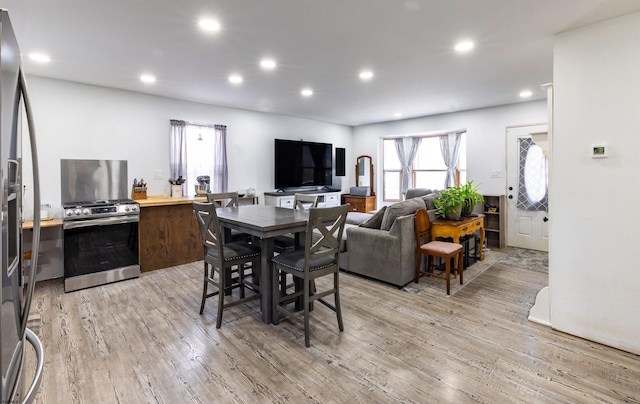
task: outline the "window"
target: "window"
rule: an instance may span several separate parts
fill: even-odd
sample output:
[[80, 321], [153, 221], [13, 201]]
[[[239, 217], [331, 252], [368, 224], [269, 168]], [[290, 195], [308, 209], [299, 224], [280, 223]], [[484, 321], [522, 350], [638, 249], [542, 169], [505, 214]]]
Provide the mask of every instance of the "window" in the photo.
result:
[[548, 211], [548, 159], [544, 154], [541, 147], [535, 144], [531, 138], [518, 138], [519, 154], [519, 188], [517, 204], [518, 209], [533, 211]]
[[383, 139], [383, 200], [388, 201], [398, 201], [402, 199], [402, 192], [401, 188], [402, 180], [402, 173], [401, 164], [397, 155], [395, 147], [395, 139]]
[[183, 190], [183, 195], [194, 195], [198, 176], [210, 176], [209, 188], [211, 192], [226, 192], [228, 177], [226, 149], [226, 125], [217, 125], [195, 124], [179, 120], [171, 120], [170, 145], [170, 176], [174, 179], [181, 177], [186, 180]]
[[188, 196], [195, 192], [195, 186], [197, 183], [197, 177], [202, 176], [209, 176], [211, 181], [214, 179], [214, 169], [215, 129], [207, 127], [188, 125], [186, 128], [187, 162], [186, 188]]
[[447, 168], [443, 158], [440, 146], [440, 138], [437, 136], [423, 138], [413, 163], [413, 181], [409, 184], [413, 184], [412, 188], [442, 189], [444, 185], [446, 177], [446, 172]]
[[[443, 189], [445, 183], [447, 167], [442, 156], [439, 135], [423, 137], [412, 165], [412, 172], [408, 187], [415, 188]], [[395, 145], [396, 138], [384, 138], [382, 142], [383, 154], [382, 158], [383, 166], [383, 200], [389, 202], [402, 200], [402, 171], [401, 164], [396, 152]], [[466, 132], [461, 137], [456, 176], [457, 184], [466, 183], [467, 176], [466, 159]]]

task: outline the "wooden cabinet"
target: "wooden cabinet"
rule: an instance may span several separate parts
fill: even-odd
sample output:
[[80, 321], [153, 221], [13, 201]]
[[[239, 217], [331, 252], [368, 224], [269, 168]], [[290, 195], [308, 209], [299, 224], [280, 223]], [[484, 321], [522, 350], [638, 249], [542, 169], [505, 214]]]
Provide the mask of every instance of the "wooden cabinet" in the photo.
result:
[[350, 205], [349, 208], [350, 211], [359, 212], [365, 213], [374, 210], [376, 205], [375, 196], [354, 196], [347, 194], [342, 195], [342, 203], [345, 204], [346, 203]]
[[193, 213], [192, 203], [187, 204], [141, 207], [139, 227], [139, 255], [141, 272], [174, 266], [197, 261], [203, 259], [203, 250], [202, 241], [198, 225]]
[[[506, 201], [504, 195], [484, 195], [484, 201], [482, 205], [482, 211], [485, 216], [485, 237], [487, 241], [487, 245], [502, 248], [506, 247]], [[489, 204], [493, 208], [487, 208]]]

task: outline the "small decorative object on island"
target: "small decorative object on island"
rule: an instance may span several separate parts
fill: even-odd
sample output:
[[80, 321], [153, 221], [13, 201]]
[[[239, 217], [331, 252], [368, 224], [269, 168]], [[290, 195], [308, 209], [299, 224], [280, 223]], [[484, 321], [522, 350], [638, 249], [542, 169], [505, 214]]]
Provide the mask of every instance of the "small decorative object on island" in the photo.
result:
[[196, 196], [205, 195], [210, 192], [210, 176], [202, 175], [204, 176], [198, 176], [196, 179], [197, 183], [195, 186], [195, 190]]
[[461, 196], [465, 203], [462, 209], [462, 216], [472, 216], [474, 207], [480, 203], [482, 203], [484, 200], [483, 196], [477, 192], [479, 185], [473, 186], [473, 181], [470, 181], [460, 187]]
[[141, 177], [140, 181], [139, 182], [135, 177], [134, 180], [132, 188], [131, 199], [135, 200], [146, 199], [147, 199], [147, 185]]
[[249, 187], [246, 192], [246, 196], [249, 197], [254, 197], [256, 193], [256, 190], [254, 188], [250, 187]]
[[183, 195], [183, 184], [185, 181], [182, 176], [179, 176], [177, 180], [175, 180], [171, 178], [170, 177], [169, 182], [171, 185], [171, 196], [174, 197], [182, 197]]

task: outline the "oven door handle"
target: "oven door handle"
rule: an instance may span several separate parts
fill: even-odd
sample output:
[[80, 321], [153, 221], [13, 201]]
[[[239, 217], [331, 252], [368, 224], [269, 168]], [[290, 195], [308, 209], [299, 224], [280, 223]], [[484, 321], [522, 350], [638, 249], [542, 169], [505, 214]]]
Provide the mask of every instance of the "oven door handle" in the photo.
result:
[[136, 216], [131, 216], [111, 217], [91, 219], [90, 220], [70, 221], [63, 223], [63, 229], [69, 229], [84, 228], [88, 227], [109, 225], [120, 224], [132, 223], [139, 222], [139, 216], [135, 215]]

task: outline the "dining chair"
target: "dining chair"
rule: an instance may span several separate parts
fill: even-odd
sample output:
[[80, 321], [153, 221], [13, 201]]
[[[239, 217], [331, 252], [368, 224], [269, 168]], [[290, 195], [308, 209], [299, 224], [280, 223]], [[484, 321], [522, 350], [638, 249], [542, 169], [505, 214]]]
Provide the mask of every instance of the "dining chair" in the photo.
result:
[[[216, 328], [220, 328], [222, 319], [223, 309], [249, 301], [260, 298], [260, 290], [253, 276], [245, 276], [245, 265], [250, 262], [253, 268], [260, 266], [261, 248], [243, 241], [224, 243], [222, 239], [222, 229], [216, 211], [216, 205], [212, 202], [199, 202], [193, 201], [193, 210], [200, 229], [204, 251], [204, 280], [200, 314], [204, 312], [205, 303], [207, 298], [218, 295], [218, 307], [216, 323]], [[239, 298], [225, 303], [225, 292], [229, 292], [239, 287]], [[216, 291], [209, 293], [208, 288], [209, 283], [217, 287]], [[245, 298], [245, 288], [250, 290], [253, 294]], [[218, 277], [214, 277], [217, 271]]]
[[[425, 209], [419, 209], [414, 216], [414, 225], [416, 244], [416, 261], [414, 282], [419, 284], [419, 278], [421, 274], [445, 280], [446, 284], [447, 295], [450, 294], [451, 262], [452, 258], [457, 258], [458, 269], [460, 280], [460, 284], [463, 284], [463, 247], [461, 244], [442, 241], [431, 241], [431, 235], [430, 231], [431, 225], [428, 213]], [[432, 260], [435, 256], [444, 259], [445, 263], [444, 276], [441, 272], [436, 274]], [[427, 260], [424, 271], [421, 270], [422, 255], [427, 255]]]
[[[317, 300], [336, 313], [338, 324], [340, 332], [344, 330], [340, 306], [339, 289], [339, 251], [349, 206], [345, 204], [340, 206], [310, 209], [305, 238], [305, 248], [282, 253], [272, 259], [274, 266], [272, 274], [273, 318], [273, 324], [279, 324], [279, 315], [283, 314], [304, 324], [305, 340], [305, 346], [310, 347], [309, 319], [311, 304]], [[293, 275], [298, 286], [294, 292], [280, 291], [278, 281], [281, 273], [287, 273]], [[316, 290], [312, 295], [311, 284], [315, 279], [333, 274], [333, 284], [328, 290]], [[295, 303], [302, 297], [303, 318], [298, 315], [295, 307], [291, 308], [288, 304]], [[334, 304], [329, 303], [323, 297], [334, 294]]]
[[239, 197], [237, 192], [225, 192], [223, 193], [207, 193], [207, 202], [216, 204], [216, 208], [225, 207], [238, 207], [238, 201]]
[[[311, 208], [316, 208], [318, 203], [318, 195], [302, 194], [296, 193], [294, 196], [294, 200], [293, 209], [296, 209], [305, 211]], [[274, 251], [278, 253], [294, 250], [296, 247], [295, 236], [291, 234], [275, 236], [274, 241]], [[293, 283], [287, 283], [287, 274], [282, 272], [280, 282], [281, 288], [285, 289], [293, 286]]]
[[[216, 208], [229, 207], [239, 207], [239, 197], [237, 192], [226, 192], [224, 193], [206, 193], [207, 201], [214, 204]], [[232, 229], [230, 232], [231, 236], [231, 241], [241, 241], [241, 240], [249, 242], [252, 238], [249, 234], [241, 232], [237, 230]]]
[[[301, 194], [297, 193], [294, 196], [294, 200], [293, 209], [304, 210], [308, 210], [311, 208], [316, 208], [318, 203], [318, 195]], [[295, 238], [291, 233], [286, 235], [276, 236], [274, 239], [274, 251], [280, 253], [295, 249]]]

